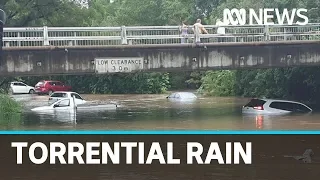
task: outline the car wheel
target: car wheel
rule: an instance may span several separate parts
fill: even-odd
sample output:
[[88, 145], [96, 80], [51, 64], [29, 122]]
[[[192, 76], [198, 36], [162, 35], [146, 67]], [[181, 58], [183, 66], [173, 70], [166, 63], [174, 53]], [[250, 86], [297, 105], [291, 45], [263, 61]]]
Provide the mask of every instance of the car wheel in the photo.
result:
[[29, 89], [29, 94], [34, 94], [35, 92], [32, 88], [30, 91]]
[[49, 90], [48, 94], [50, 95], [54, 92], [52, 90]]

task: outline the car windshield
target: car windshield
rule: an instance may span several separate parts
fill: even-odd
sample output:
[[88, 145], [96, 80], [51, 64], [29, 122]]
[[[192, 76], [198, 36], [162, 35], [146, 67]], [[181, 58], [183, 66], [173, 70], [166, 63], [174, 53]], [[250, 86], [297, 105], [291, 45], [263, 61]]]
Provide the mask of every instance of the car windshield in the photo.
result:
[[252, 107], [263, 106], [266, 102], [266, 101], [258, 99], [251, 99], [251, 101], [244, 106], [247, 107]]
[[41, 81], [37, 83], [36, 86], [40, 86], [45, 84], [43, 83], [45, 82]]
[[65, 93], [54, 93], [49, 97], [67, 97], [67, 94]]

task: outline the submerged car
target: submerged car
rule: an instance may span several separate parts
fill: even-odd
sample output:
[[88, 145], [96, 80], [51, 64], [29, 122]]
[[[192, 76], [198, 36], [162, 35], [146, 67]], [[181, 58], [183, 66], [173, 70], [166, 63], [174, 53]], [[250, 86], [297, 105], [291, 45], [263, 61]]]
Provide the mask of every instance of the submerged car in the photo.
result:
[[312, 109], [306, 105], [303, 104], [298, 102], [282, 100], [266, 99], [260, 99], [254, 98], [249, 101], [242, 109], [242, 113], [247, 114], [278, 114], [299, 113], [307, 113], [312, 112]]
[[69, 111], [73, 111], [76, 109], [75, 100], [73, 98], [69, 98], [67, 99], [62, 99], [51, 104], [52, 105], [47, 106], [37, 107], [30, 110], [33, 111], [45, 111], [49, 112], [47, 111], [58, 110]]
[[79, 94], [75, 92], [63, 91], [58, 91], [53, 93], [52, 93], [49, 98], [48, 100], [48, 104], [51, 104], [59, 100], [64, 99], [68, 99], [73, 97], [74, 95], [75, 99], [75, 103], [76, 105], [85, 104], [86, 102]]
[[166, 98], [170, 99], [197, 99], [197, 96], [194, 94], [190, 92], [175, 92], [177, 93], [173, 93]]
[[56, 111], [67, 111], [71, 112], [72, 111], [83, 110], [87, 111], [86, 110], [92, 111], [93, 110], [114, 110], [119, 106], [116, 104], [111, 104], [93, 105], [83, 106], [79, 106], [74, 102], [76, 102], [76, 98], [74, 97], [70, 98], [64, 98], [54, 102], [53, 103], [48, 105], [49, 106], [44, 106], [38, 107], [31, 109], [31, 111], [40, 112], [46, 112], [48, 113]]

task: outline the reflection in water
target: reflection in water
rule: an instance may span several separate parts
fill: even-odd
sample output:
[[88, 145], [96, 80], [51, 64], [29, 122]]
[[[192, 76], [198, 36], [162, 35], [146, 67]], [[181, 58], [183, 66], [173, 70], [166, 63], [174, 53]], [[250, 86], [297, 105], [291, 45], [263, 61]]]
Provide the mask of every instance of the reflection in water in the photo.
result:
[[21, 128], [22, 124], [22, 118], [20, 113], [6, 114], [8, 113], [0, 113], [0, 128], [4, 130], [10, 130], [12, 129]]
[[1, 128], [31, 129], [109, 129], [188, 129], [208, 129], [206, 130], [218, 129], [224, 130], [237, 129], [320, 129], [320, 124], [318, 121], [320, 114], [313, 112], [312, 114], [300, 115], [271, 116], [261, 115], [242, 115], [241, 108], [249, 99], [239, 98], [201, 97], [193, 101], [171, 101], [166, 98], [166, 95], [84, 95], [84, 98], [89, 101], [109, 102], [112, 101], [121, 105], [115, 110], [108, 110], [103, 108], [91, 110], [80, 110], [76, 113], [65, 112], [45, 113], [38, 113], [30, 112], [30, 109], [39, 106], [47, 105], [48, 96], [33, 96], [25, 101], [19, 96], [19, 101], [23, 102], [26, 106], [26, 111], [21, 118], [21, 124], [15, 127], [3, 125]]
[[74, 111], [52, 111], [50, 112], [46, 112], [48, 113], [43, 112], [37, 113], [39, 119], [49, 119], [53, 121], [56, 121], [62, 123], [73, 124], [75, 123], [76, 125], [76, 112]]
[[257, 115], [256, 118], [256, 128], [261, 129], [263, 128], [263, 119], [264, 117], [260, 115]]

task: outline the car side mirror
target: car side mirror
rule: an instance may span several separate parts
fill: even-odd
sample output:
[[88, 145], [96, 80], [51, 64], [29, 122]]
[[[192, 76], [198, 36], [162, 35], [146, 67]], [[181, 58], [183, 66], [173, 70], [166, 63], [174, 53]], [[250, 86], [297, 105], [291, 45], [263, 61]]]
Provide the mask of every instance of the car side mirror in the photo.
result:
[[53, 106], [55, 108], [60, 106], [56, 104]]

